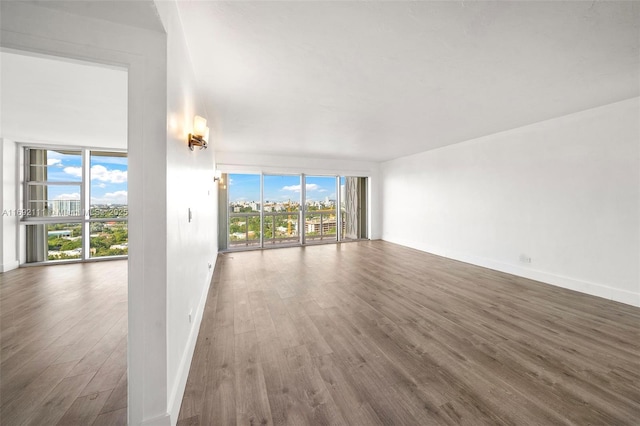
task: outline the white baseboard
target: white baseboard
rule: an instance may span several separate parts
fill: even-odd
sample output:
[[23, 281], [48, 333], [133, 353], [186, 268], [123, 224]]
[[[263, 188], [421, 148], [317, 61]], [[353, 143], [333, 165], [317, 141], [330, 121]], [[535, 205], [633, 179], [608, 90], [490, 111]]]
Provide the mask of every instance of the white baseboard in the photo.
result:
[[640, 307], [640, 293], [636, 293], [611, 287], [604, 285], [558, 275], [530, 268], [457, 252], [427, 245], [419, 242], [388, 238], [383, 236], [383, 240], [440, 256], [487, 268], [534, 280], [591, 295], [627, 304], [638, 307]]
[[15, 261], [3, 264], [0, 264], [0, 273], [2, 273], [10, 271], [18, 268], [19, 267], [19, 263], [17, 260]]
[[207, 283], [204, 287], [198, 306], [196, 310], [189, 337], [178, 368], [176, 381], [169, 398], [168, 403], [170, 422], [171, 425], [175, 425], [177, 422], [192, 360], [208, 295], [208, 292], [212, 284], [212, 279], [216, 262], [208, 275]]

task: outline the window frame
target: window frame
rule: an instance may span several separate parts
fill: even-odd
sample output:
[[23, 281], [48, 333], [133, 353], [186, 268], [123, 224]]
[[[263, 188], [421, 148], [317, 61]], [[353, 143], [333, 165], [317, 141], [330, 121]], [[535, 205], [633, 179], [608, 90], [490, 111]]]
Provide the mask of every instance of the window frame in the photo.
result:
[[[88, 147], [84, 146], [46, 145], [23, 143], [18, 144], [22, 162], [21, 174], [22, 198], [18, 204], [22, 207], [25, 214], [21, 215], [20, 224], [24, 226], [37, 225], [70, 224], [81, 224], [82, 249], [80, 258], [72, 259], [48, 260], [41, 261], [24, 263], [25, 266], [63, 263], [99, 261], [124, 259], [128, 258], [128, 254], [120, 255], [92, 257], [91, 252], [91, 242], [90, 231], [92, 223], [125, 222], [128, 230], [128, 202], [127, 206], [127, 215], [123, 217], [105, 218], [91, 218], [91, 152], [103, 154], [125, 154], [128, 160], [128, 153], [126, 149]], [[31, 180], [31, 163], [28, 151], [32, 149], [35, 150], [80, 152], [82, 173], [79, 181], [65, 181]], [[35, 216], [28, 214], [33, 208], [29, 205], [33, 202], [29, 198], [29, 189], [34, 186], [78, 186], [80, 195], [80, 215], [40, 216]], [[27, 239], [21, 238], [25, 255], [29, 249]]]

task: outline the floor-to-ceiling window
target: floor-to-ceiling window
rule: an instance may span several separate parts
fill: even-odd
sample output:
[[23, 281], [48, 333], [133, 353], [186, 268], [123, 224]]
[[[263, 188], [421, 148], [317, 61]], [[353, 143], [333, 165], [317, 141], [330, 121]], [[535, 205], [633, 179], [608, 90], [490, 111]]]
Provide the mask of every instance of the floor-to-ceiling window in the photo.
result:
[[260, 215], [261, 209], [261, 175], [257, 174], [233, 174], [226, 177], [228, 196], [228, 248], [241, 248], [260, 247], [261, 229], [261, 219]]
[[288, 244], [299, 244], [300, 240], [301, 218], [300, 219], [301, 205], [301, 175], [263, 175], [263, 182], [264, 216], [263, 228], [264, 236], [264, 246], [268, 246]]
[[338, 235], [337, 231], [338, 227], [337, 194], [337, 177], [333, 176], [305, 176], [305, 216], [304, 220], [305, 240], [306, 243], [318, 242], [337, 241]]
[[247, 174], [235, 173], [223, 175], [224, 185], [220, 186], [222, 196], [221, 201], [221, 227], [226, 229], [227, 240], [220, 243], [221, 249], [244, 249], [333, 242], [366, 238], [366, 197], [366, 177], [350, 177], [294, 174]]
[[82, 151], [77, 149], [63, 150], [51, 150], [27, 148], [25, 154], [24, 220], [31, 224], [26, 227], [27, 262], [42, 262], [50, 260], [82, 259], [82, 192], [83, 192], [81, 168], [82, 162]]
[[90, 257], [99, 257], [123, 255], [128, 254], [127, 166], [127, 158], [126, 153], [120, 153], [96, 151], [90, 151], [90, 202], [88, 226], [90, 235], [89, 252]]
[[128, 254], [127, 159], [126, 152], [108, 152], [74, 148], [51, 148], [25, 147], [24, 152], [24, 199], [23, 222], [25, 229], [26, 263], [33, 263], [123, 256]]

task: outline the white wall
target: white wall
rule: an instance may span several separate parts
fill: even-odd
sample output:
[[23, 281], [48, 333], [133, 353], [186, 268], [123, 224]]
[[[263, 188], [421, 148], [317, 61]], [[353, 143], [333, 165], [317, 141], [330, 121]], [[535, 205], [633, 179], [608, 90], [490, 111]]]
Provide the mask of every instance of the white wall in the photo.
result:
[[[120, 144], [113, 137], [98, 143], [85, 141], [92, 140], [85, 124], [72, 128], [68, 119], [54, 120], [39, 115], [41, 109], [30, 110], [15, 95], [11, 103], [3, 102], [15, 117], [40, 116], [37, 130], [15, 121], [4, 128], [21, 141], [99, 147], [126, 147], [128, 138], [129, 165], [129, 424], [176, 424], [177, 418], [209, 286], [217, 253], [217, 188], [213, 181], [215, 159], [214, 149], [190, 151], [185, 141], [195, 114], [207, 116], [195, 91], [195, 83], [175, 4], [171, 2], [157, 2], [158, 11], [168, 34], [139, 29], [25, 4], [3, 5], [3, 46], [128, 67], [129, 91], [123, 117], [128, 117], [129, 128]], [[51, 64], [51, 76], [45, 66], [38, 78], [50, 84], [57, 68], [75, 65], [67, 62]], [[21, 37], [18, 25], [35, 30], [35, 40]], [[49, 107], [56, 108], [56, 90], [48, 91]], [[69, 103], [61, 101], [58, 113], [67, 116]], [[66, 84], [77, 82], [82, 76], [75, 72], [76, 80], [66, 80]], [[122, 105], [109, 105], [109, 109], [122, 111]], [[188, 221], [188, 208], [193, 211], [193, 221]], [[96, 132], [104, 122], [98, 122], [93, 124]], [[78, 101], [75, 108], [83, 108]], [[111, 121], [111, 115], [103, 121]]]
[[382, 234], [381, 229], [381, 204], [379, 170], [379, 164], [375, 162], [351, 160], [308, 157], [293, 157], [255, 154], [224, 152], [217, 152], [217, 168], [224, 172], [235, 173], [304, 173], [310, 175], [334, 175], [368, 177], [369, 183], [368, 193], [369, 205], [368, 226], [370, 239], [380, 239]]
[[[195, 345], [217, 254], [217, 186], [214, 182], [215, 157], [213, 148], [188, 150], [187, 137], [192, 128], [194, 114], [208, 118], [197, 90], [194, 76], [176, 5], [172, 2], [157, 2], [157, 8], [167, 33], [167, 90], [167, 110], [169, 126], [167, 140], [167, 248], [166, 259], [167, 281], [167, 370], [169, 396], [168, 407], [172, 425], [177, 420]], [[192, 210], [192, 221], [188, 220], [188, 209]]]
[[17, 200], [19, 187], [17, 181], [17, 174], [16, 143], [5, 138], [0, 138], [1, 147], [0, 148], [0, 162], [2, 165], [1, 173], [2, 177], [2, 185], [0, 185], [0, 212], [2, 212], [2, 222], [0, 226], [0, 237], [2, 240], [2, 244], [0, 248], [0, 272], [5, 272], [19, 267], [17, 244], [19, 225], [20, 218], [17, 213], [18, 205]]
[[3, 242], [0, 245], [0, 273], [5, 272], [4, 259], [4, 238], [5, 230], [4, 232], [5, 204], [4, 196], [5, 169], [3, 164], [4, 154], [4, 140], [0, 138], [0, 158], [0, 176], [2, 179], [2, 184], [0, 184], [0, 214], [2, 214], [2, 220], [0, 223], [0, 240]]
[[[636, 98], [466, 142], [386, 162], [381, 165], [383, 208], [383, 239], [425, 251], [634, 305], [640, 306], [640, 99]], [[531, 264], [520, 261], [521, 255], [531, 258]]]
[[[0, 2], [1, 14], [1, 28], [0, 43], [2, 47], [124, 67], [128, 69], [128, 128], [127, 132], [129, 165], [128, 176], [129, 206], [129, 256], [128, 399], [129, 424], [169, 424], [167, 370], [167, 310], [166, 306], [167, 270], [160, 266], [167, 257], [166, 241], [167, 227], [166, 213], [167, 155], [167, 117], [166, 34], [76, 15], [24, 2]], [[69, 8], [92, 8], [92, 2], [68, 2]]]

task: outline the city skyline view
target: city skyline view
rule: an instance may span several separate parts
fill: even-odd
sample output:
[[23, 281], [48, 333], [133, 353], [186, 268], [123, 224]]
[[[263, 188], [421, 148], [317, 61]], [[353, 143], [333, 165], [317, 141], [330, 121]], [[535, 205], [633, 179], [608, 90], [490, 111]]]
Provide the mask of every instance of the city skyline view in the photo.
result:
[[[264, 202], [284, 202], [291, 200], [292, 202], [300, 200], [301, 178], [299, 175], [264, 175]], [[248, 202], [254, 201], [260, 203], [260, 175], [256, 174], [228, 174], [229, 198], [229, 203]], [[306, 182], [306, 201], [321, 201], [327, 198], [335, 200], [336, 196], [335, 177], [331, 176], [305, 176]]]
[[[239, 249], [253, 247], [263, 247], [283, 244], [289, 245], [337, 241], [358, 238], [357, 230], [360, 212], [357, 204], [347, 202], [347, 183], [352, 187], [350, 196], [358, 198], [364, 178], [337, 176], [325, 176], [258, 174], [225, 174], [228, 189], [227, 216], [227, 248]], [[307, 186], [302, 192], [302, 184]], [[349, 223], [351, 227], [347, 233]]]

